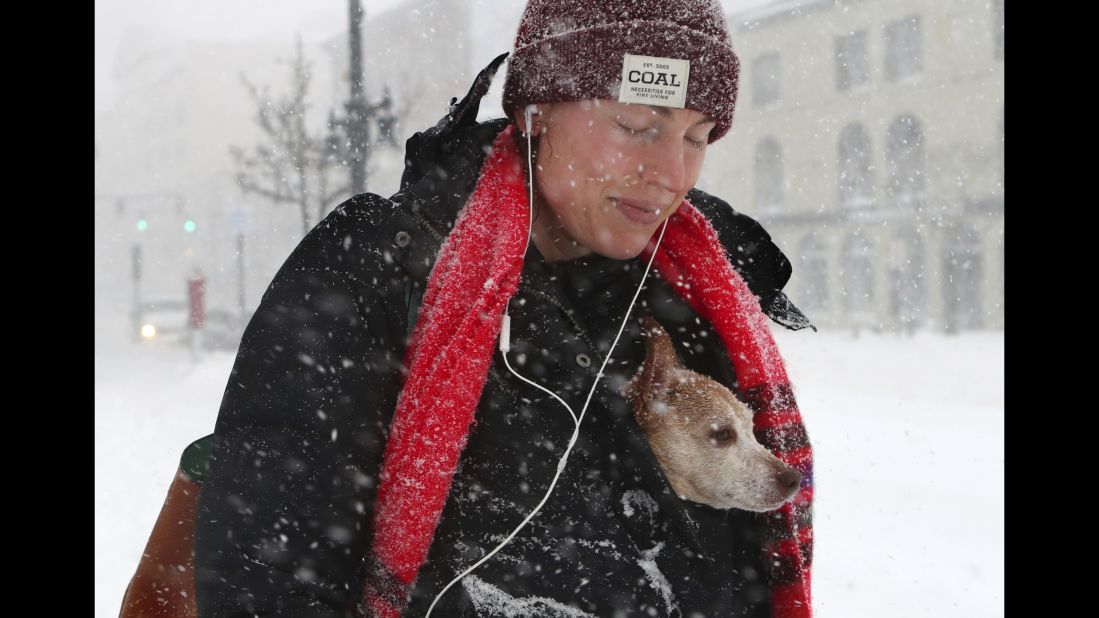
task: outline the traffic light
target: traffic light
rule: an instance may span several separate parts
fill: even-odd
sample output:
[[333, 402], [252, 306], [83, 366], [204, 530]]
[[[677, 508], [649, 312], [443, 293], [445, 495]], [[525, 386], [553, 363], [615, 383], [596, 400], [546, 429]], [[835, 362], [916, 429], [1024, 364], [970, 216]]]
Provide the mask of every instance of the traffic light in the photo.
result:
[[195, 229], [195, 223], [193, 219], [187, 219], [184, 224], [184, 230], [188, 233], [193, 233]]
[[137, 229], [142, 232], [146, 230], [148, 226], [147, 221], [144, 217], [138, 219], [137, 224]]

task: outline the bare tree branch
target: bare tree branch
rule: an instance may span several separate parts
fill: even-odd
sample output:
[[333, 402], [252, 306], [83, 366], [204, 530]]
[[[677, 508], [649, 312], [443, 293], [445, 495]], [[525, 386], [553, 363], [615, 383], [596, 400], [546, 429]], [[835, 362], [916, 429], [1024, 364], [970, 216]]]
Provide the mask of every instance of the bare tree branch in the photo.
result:
[[[255, 107], [253, 118], [261, 133], [260, 142], [249, 149], [233, 145], [229, 150], [236, 167], [238, 184], [245, 193], [255, 194], [275, 204], [296, 204], [301, 218], [303, 236], [310, 229], [310, 215], [316, 214], [316, 221], [321, 221], [335, 202], [350, 195], [351, 186], [344, 176], [349, 169], [353, 148], [349, 136], [349, 117], [338, 118], [330, 111], [324, 127], [317, 133], [310, 133], [307, 117], [312, 105], [309, 99], [311, 80], [311, 63], [306, 60], [300, 36], [295, 41], [293, 57], [276, 60], [289, 72], [286, 89], [274, 97], [268, 85], [258, 86], [241, 73], [240, 83]], [[393, 132], [396, 119], [406, 115], [415, 96], [408, 96], [406, 85], [402, 97], [385, 96], [379, 105], [367, 105], [367, 119], [377, 123], [376, 131]], [[382, 144], [358, 144], [366, 166], [370, 169], [369, 154]]]
[[239, 179], [238, 182], [243, 190], [247, 192], [255, 193], [276, 202], [294, 203], [298, 200], [278, 193], [272, 192], [259, 186], [250, 184], [246, 179]]

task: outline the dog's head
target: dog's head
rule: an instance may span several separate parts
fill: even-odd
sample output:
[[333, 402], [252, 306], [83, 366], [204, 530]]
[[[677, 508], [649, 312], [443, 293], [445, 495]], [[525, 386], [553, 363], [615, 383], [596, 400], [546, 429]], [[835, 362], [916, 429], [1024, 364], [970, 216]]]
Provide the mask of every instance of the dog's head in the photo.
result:
[[753, 429], [753, 411], [717, 381], [688, 369], [681, 364], [671, 339], [660, 324], [650, 316], [643, 318], [643, 330], [647, 338], [645, 360], [632, 379], [623, 385], [619, 392], [631, 403], [638, 424], [646, 434], [653, 451], [674, 490], [683, 498], [721, 508], [732, 508], [760, 512], [774, 510], [794, 496], [800, 486], [801, 474], [777, 458], [757, 441]]

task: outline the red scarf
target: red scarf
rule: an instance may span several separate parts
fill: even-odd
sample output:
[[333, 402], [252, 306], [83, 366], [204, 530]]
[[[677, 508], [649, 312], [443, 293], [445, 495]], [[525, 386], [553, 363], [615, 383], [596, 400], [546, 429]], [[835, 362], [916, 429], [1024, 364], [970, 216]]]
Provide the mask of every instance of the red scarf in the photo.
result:
[[[476, 411], [498, 340], [503, 312], [519, 283], [529, 218], [527, 188], [511, 124], [496, 137], [475, 189], [442, 247], [431, 273], [405, 359], [409, 373], [397, 403], [387, 440], [374, 512], [374, 533], [362, 601], [371, 614], [386, 618], [398, 618], [427, 555]], [[812, 454], [786, 372], [758, 300], [731, 265], [712, 225], [686, 200], [671, 217], [654, 264], [666, 282], [715, 328], [728, 350], [738, 381], [737, 395], [755, 410], [755, 431], [761, 443], [803, 475], [802, 487], [794, 499], [775, 511], [758, 515], [773, 618], [806, 618], [810, 616]], [[643, 256], [649, 258], [656, 238], [652, 239]]]

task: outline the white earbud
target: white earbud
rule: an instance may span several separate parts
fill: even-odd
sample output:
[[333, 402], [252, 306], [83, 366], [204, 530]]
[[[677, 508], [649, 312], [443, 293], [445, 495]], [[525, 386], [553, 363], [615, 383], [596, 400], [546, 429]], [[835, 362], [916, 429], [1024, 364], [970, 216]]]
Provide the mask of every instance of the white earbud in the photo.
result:
[[525, 125], [526, 129], [525, 134], [529, 137], [532, 133], [532, 114], [540, 113], [536, 104], [528, 104], [525, 108], [524, 112], [526, 123]]
[[[533, 206], [533, 185], [531, 153], [532, 119], [532, 114], [540, 113], [536, 104], [527, 104], [524, 111], [527, 143], [528, 161], [527, 165], [529, 194], [528, 204]], [[503, 315], [499, 345], [499, 349], [505, 356], [510, 350], [510, 318], [506, 307]], [[526, 250], [529, 245], [533, 219], [533, 211], [531, 207], [528, 214], [530, 219], [528, 226], [528, 233], [523, 255], [527, 254]]]

